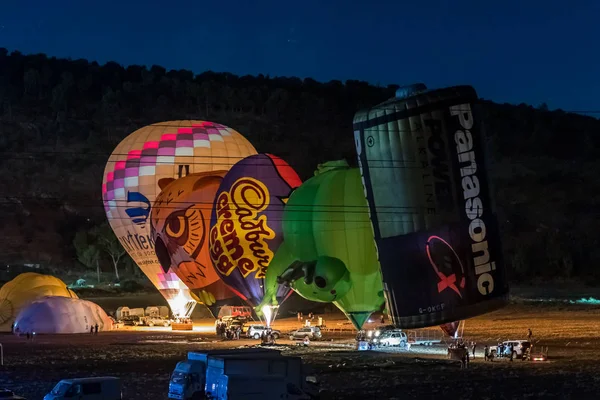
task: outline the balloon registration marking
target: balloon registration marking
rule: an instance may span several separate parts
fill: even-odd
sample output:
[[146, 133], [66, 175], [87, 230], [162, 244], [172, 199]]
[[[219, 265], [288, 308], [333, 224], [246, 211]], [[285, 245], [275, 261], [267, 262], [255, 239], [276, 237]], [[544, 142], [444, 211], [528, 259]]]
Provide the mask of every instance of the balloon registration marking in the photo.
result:
[[[267, 219], [266, 215], [257, 216], [269, 206], [269, 191], [263, 183], [255, 179], [246, 177], [238, 179], [232, 186], [229, 192], [225, 191], [220, 194], [216, 201], [216, 208], [217, 222], [211, 229], [210, 251], [212, 259], [216, 260], [215, 266], [223, 275], [229, 276], [237, 267], [244, 278], [248, 277], [252, 272], [256, 272], [255, 278], [260, 279], [265, 277], [268, 265], [273, 257], [273, 253], [269, 248], [266, 241], [275, 238], [275, 233], [267, 224]], [[249, 254], [253, 255], [251, 257], [243, 256]]]
[[[448, 248], [449, 248], [460, 265], [462, 274], [464, 274], [464, 268], [460, 259], [450, 244], [442, 238], [434, 235], [429, 237], [426, 244], [426, 250], [429, 261], [435, 272], [438, 276], [440, 280], [437, 285], [438, 289], [438, 293], [440, 293], [446, 289], [449, 288], [458, 294], [462, 298], [460, 290], [456, 285], [457, 279], [456, 274], [453, 270], [452, 274], [446, 275], [440, 271], [432, 256], [431, 245], [433, 241], [438, 241], [444, 244]], [[465, 285], [465, 278], [463, 275], [458, 286], [463, 289]], [[444, 256], [444, 261], [447, 266], [452, 266], [452, 261], [445, 257]]]

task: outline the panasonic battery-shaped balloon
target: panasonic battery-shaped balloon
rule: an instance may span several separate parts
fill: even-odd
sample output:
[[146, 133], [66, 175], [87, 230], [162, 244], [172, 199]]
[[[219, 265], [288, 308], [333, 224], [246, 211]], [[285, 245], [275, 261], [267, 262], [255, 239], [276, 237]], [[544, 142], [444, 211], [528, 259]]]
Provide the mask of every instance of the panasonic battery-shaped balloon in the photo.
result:
[[499, 308], [507, 303], [508, 289], [502, 257], [499, 233], [486, 173], [483, 137], [479, 121], [474, 111], [478, 98], [474, 89], [467, 85], [428, 91], [422, 83], [397, 90], [396, 97], [355, 115], [353, 127], [360, 168], [380, 263], [388, 311], [395, 325], [405, 328], [439, 325], [479, 315]]

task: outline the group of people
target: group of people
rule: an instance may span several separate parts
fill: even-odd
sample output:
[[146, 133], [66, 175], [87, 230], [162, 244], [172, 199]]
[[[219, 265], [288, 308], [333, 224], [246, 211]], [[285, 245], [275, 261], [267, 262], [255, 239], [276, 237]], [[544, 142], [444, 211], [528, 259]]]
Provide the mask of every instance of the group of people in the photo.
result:
[[215, 327], [216, 335], [228, 340], [239, 340], [242, 332], [242, 327], [238, 325], [234, 326], [234, 325], [227, 326], [229, 325], [220, 318], [215, 322]]
[[99, 334], [98, 333], [99, 326], [98, 325], [98, 324], [94, 324], [96, 325], [91, 325], [90, 328], [90, 334], [95, 335]]
[[272, 328], [268, 328], [262, 331], [261, 336], [261, 344], [264, 345], [274, 345], [275, 343], [275, 337], [272, 332]]
[[477, 345], [476, 341], [466, 342], [461, 339], [462, 340], [457, 340], [452, 342], [448, 347], [448, 354], [450, 354], [450, 350], [457, 349], [465, 349], [467, 354], [469, 351], [474, 359]]
[[[304, 316], [302, 312], [298, 312], [297, 315], [298, 321], [302, 321], [304, 318]], [[308, 315], [308, 320], [313, 321], [315, 317], [314, 314], [315, 313], [310, 312]]]
[[[12, 323], [11, 328], [11, 333], [15, 334], [19, 337], [20, 337], [22, 333], [18, 327], [15, 328], [15, 323]], [[25, 333], [27, 340], [33, 340], [35, 333], [27, 332], [25, 332]]]
[[458, 359], [461, 363], [461, 369], [468, 368], [470, 361], [470, 354], [472, 354], [472, 357], [475, 358], [475, 353], [477, 344], [473, 341], [469, 343], [463, 341], [463, 340], [459, 340], [451, 343], [448, 347], [448, 358], [453, 359]]
[[512, 363], [515, 353], [514, 346], [511, 342], [510, 344], [498, 343], [497, 345], [495, 354], [489, 350], [487, 344], [484, 349], [484, 357], [485, 361], [493, 361], [495, 356], [503, 358], [507, 356]]

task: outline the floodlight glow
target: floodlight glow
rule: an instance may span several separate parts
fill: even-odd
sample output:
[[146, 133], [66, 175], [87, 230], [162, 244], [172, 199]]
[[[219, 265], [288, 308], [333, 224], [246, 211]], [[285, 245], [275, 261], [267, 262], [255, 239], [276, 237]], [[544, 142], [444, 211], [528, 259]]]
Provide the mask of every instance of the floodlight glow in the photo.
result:
[[168, 300], [167, 301], [175, 318], [189, 318], [191, 315], [197, 303], [189, 294], [189, 291], [179, 289], [179, 290], [176, 296]]
[[265, 322], [267, 327], [271, 327], [270, 326], [272, 315], [272, 311], [271, 306], [266, 305], [262, 307], [262, 311], [265, 318]]
[[275, 318], [276, 317], [279, 306], [278, 305], [272, 306], [274, 305], [265, 305], [261, 307], [262, 315], [263, 315], [265, 320], [265, 326], [270, 327]]

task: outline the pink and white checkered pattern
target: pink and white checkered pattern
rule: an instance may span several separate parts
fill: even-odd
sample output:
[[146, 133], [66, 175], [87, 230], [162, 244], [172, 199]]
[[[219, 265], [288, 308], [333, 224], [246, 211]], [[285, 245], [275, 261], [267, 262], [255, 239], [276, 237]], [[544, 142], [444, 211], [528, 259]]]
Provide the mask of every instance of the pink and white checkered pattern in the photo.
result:
[[[125, 211], [131, 206], [143, 206], [143, 204], [127, 204], [127, 192], [138, 192], [148, 199], [151, 208], [160, 190], [157, 182], [162, 178], [178, 178], [180, 167], [187, 166], [186, 174], [190, 174], [215, 170], [229, 170], [234, 163], [250, 155], [257, 154], [254, 148], [239, 132], [220, 124], [204, 121], [169, 121], [146, 126], [136, 131], [127, 137], [117, 146], [107, 163], [102, 188], [102, 198], [107, 217], [116, 235], [121, 238], [131, 235], [148, 238], [151, 233], [149, 224], [135, 224]], [[168, 289], [185, 289], [185, 284], [173, 273], [165, 273], [151, 247], [141, 251], [139, 247], [134, 250], [129, 249], [130, 255], [157, 288], [164, 292], [177, 293]]]
[[[202, 148], [211, 148], [211, 142], [224, 142], [224, 137], [232, 135], [230, 128], [216, 123], [201, 121], [197, 123], [192, 123], [190, 127], [176, 127], [172, 128], [174, 132], [162, 134], [159, 140], [147, 141], [138, 149], [129, 150], [125, 160], [114, 162], [114, 167], [112, 171], [107, 173], [102, 189], [105, 210], [109, 219], [112, 217], [112, 212], [117, 208], [125, 205], [116, 202], [125, 198], [127, 188], [140, 186], [140, 177], [156, 175], [157, 166], [173, 166], [179, 161], [183, 163], [192, 161], [189, 157], [201, 156]], [[216, 164], [223, 163], [230, 164], [229, 160], [216, 160]], [[232, 160], [232, 164], [238, 160]]]

